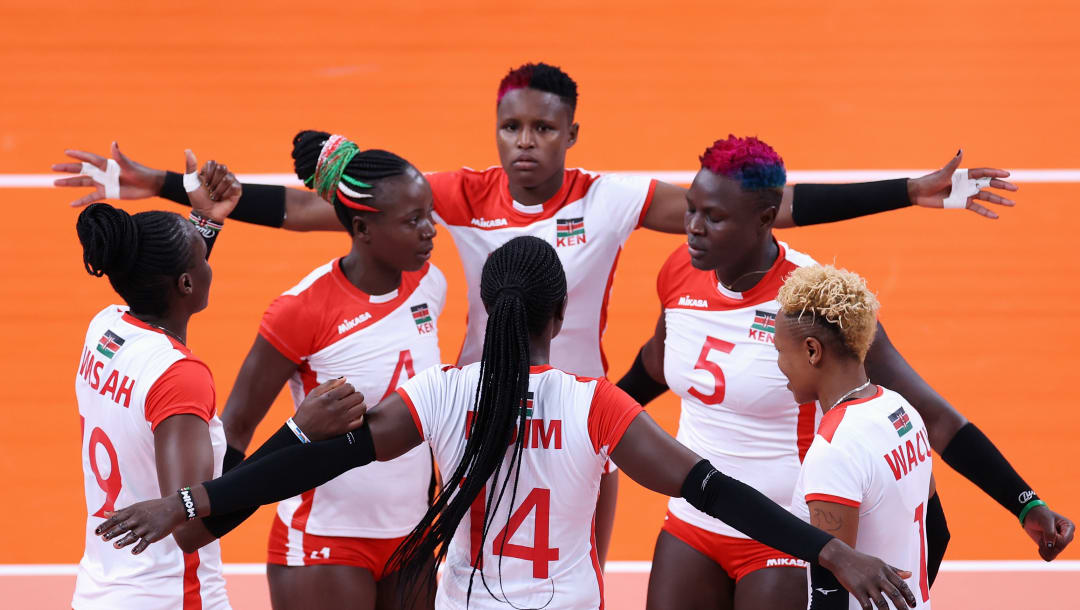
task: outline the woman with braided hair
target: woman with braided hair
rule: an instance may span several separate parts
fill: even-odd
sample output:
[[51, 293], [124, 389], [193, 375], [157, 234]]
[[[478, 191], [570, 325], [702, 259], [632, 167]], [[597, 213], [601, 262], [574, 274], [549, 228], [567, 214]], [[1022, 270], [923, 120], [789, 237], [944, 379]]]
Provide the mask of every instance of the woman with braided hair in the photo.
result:
[[[632, 399], [604, 378], [582, 377], [551, 367], [551, 341], [560, 332], [567, 304], [566, 279], [556, 250], [542, 239], [517, 237], [495, 250], [483, 266], [480, 290], [488, 315], [481, 361], [461, 367], [446, 365], [422, 371], [368, 411], [359, 427], [333, 405], [305, 403], [297, 414], [327, 430], [336, 426], [341, 436], [320, 436], [284, 447], [192, 489], [193, 515], [187, 515], [179, 498], [172, 496], [124, 507], [95, 531], [121, 548], [132, 544], [136, 556], [189, 518], [227, 514], [294, 494], [375, 460], [390, 460], [426, 442], [449, 476], [435, 502], [397, 550], [393, 561], [402, 571], [402, 596], [411, 596], [417, 584], [436, 579], [431, 553], [446, 561], [435, 604], [437, 608], [603, 608], [603, 581], [594, 543], [593, 512], [605, 463], [610, 457], [634, 480], [660, 493], [683, 497], [708, 513], [737, 524], [749, 534], [827, 568], [861, 600], [890, 598], [898, 608], [915, 601], [903, 578], [909, 576], [799, 520], [751, 488], [723, 474], [665, 433]], [[353, 510], [365, 511], [367, 502], [357, 502]]]
[[[351, 381], [359, 392], [378, 401], [416, 373], [441, 362], [436, 322], [445, 300], [446, 282], [441, 272], [429, 262], [435, 230], [431, 217], [431, 191], [425, 178], [406, 160], [386, 150], [362, 150], [350, 140], [321, 132], [303, 131], [294, 138], [292, 154], [297, 176], [333, 205], [336, 216], [351, 238], [349, 251], [317, 268], [272, 302], [263, 316], [254, 342], [242, 365], [222, 415], [227, 446], [226, 470], [241, 461], [255, 430], [286, 382], [297, 407], [317, 385], [342, 376]], [[387, 570], [388, 557], [427, 511], [433, 474], [431, 451], [418, 446], [397, 459], [350, 472], [280, 503], [269, 537], [267, 576], [272, 607], [281, 610], [321, 607], [347, 607], [362, 610], [401, 608], [392, 597], [396, 576]], [[432, 587], [414, 598], [415, 608], [430, 607], [435, 592]]]
[[[228, 608], [219, 547], [204, 526], [194, 522], [174, 531], [173, 538], [142, 558], [117, 556], [91, 531], [119, 505], [172, 492], [220, 473], [225, 441], [216, 411], [214, 384], [209, 368], [186, 347], [189, 318], [207, 306], [212, 273], [207, 261], [208, 245], [192, 222], [222, 221], [240, 197], [240, 184], [228, 174], [226, 196], [219, 203], [210, 202], [204, 186], [190, 193], [197, 210], [189, 221], [172, 212], [152, 211], [131, 215], [107, 204], [96, 203], [80, 212], [76, 225], [86, 271], [97, 278], [104, 275], [127, 306], [109, 305], [94, 316], [86, 333], [75, 385], [82, 430], [82, 463], [87, 512], [85, 553], [80, 561], [72, 607], [79, 610], [86, 608], [157, 607]], [[188, 169], [194, 173], [194, 159], [189, 150]]]

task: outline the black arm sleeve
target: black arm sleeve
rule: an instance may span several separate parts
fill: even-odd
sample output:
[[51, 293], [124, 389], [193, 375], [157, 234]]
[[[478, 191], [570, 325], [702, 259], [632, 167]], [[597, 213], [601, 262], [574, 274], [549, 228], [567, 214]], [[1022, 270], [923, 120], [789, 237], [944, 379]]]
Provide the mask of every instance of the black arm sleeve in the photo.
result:
[[792, 218], [795, 224], [799, 226], [834, 222], [910, 206], [911, 202], [907, 190], [908, 178], [871, 182], [847, 184], [798, 184], [793, 187]]
[[[234, 210], [229, 214], [228, 218], [242, 222], [279, 228], [283, 226], [285, 218], [286, 187], [277, 185], [246, 184], [242, 185], [242, 195]], [[182, 175], [171, 171], [167, 173], [159, 197], [184, 205], [191, 206], [190, 201], [183, 185]]]
[[667, 390], [669, 386], [658, 382], [648, 373], [643, 362], [643, 347], [639, 352], [630, 370], [618, 381], [616, 385], [643, 406], [647, 404]]
[[811, 564], [810, 571], [810, 597], [809, 610], [847, 610], [849, 606], [849, 594], [831, 571], [817, 564]]
[[809, 562], [817, 562], [822, 548], [834, 537], [796, 517], [753, 488], [716, 470], [707, 460], [702, 460], [691, 470], [682, 486], [682, 495], [692, 506], [724, 522], [761, 543]]
[[[251, 464], [280, 449], [300, 444], [300, 442], [286, 425], [283, 425], [245, 461], [243, 453], [234, 448], [227, 446], [225, 457], [223, 461], [223, 475], [234, 470], [244, 464]], [[258, 508], [258, 504], [238, 511], [222, 515], [206, 517], [202, 519], [204, 525], [215, 537], [220, 538], [234, 529], [252, 515]]]
[[210, 502], [211, 515], [226, 514], [286, 499], [323, 484], [349, 470], [369, 463], [375, 459], [375, 450], [369, 428], [366, 422], [360, 428], [345, 435], [321, 441], [295, 445], [275, 451], [255, 461], [243, 464], [222, 477], [204, 483]]
[[928, 585], [932, 586], [936, 578], [950, 539], [950, 535], [938, 492], [928, 499], [926, 518], [927, 553], [926, 565]]
[[969, 422], [957, 432], [941, 454], [942, 459], [954, 469], [968, 479], [1004, 507], [1018, 517], [1026, 504], [1038, 497], [987, 437], [973, 424]]

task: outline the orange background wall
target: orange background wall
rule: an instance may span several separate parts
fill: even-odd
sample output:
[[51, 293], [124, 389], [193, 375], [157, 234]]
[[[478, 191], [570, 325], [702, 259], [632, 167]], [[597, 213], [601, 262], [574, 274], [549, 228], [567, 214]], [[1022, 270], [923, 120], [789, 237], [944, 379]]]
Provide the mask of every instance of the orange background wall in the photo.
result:
[[[346, 133], [364, 146], [391, 148], [425, 170], [494, 165], [494, 96], [498, 80], [510, 66], [537, 59], [563, 66], [579, 83], [581, 138], [568, 161], [594, 170], [688, 170], [711, 140], [732, 133], [758, 135], [779, 149], [791, 169], [937, 167], [963, 145], [967, 164], [1021, 168], [1080, 167], [1073, 143], [1080, 134], [1080, 47], [1074, 29], [1080, 8], [1069, 2], [913, 2], [905, 3], [827, 2], [680, 3], [547, 1], [540, 8], [475, 0], [452, 8], [425, 2], [308, 4], [278, 2], [119, 3], [51, 2], [47, 10], [0, 2], [0, 173], [45, 173], [68, 146], [103, 152], [114, 138], [138, 161], [177, 169], [185, 146], [242, 172], [288, 172], [290, 137], [302, 127]], [[1074, 249], [1078, 184], [1022, 185], [1018, 206], [993, 223], [969, 213], [913, 209], [836, 225], [784, 231], [780, 237], [822, 261], [848, 266], [867, 276], [884, 304], [883, 316], [894, 342], [924, 376], [991, 436], [1041, 494], [1060, 512], [1080, 517], [1074, 462], [1078, 327], [1080, 260]], [[0, 563], [77, 562], [85, 513], [79, 463], [78, 421], [72, 386], [82, 334], [91, 315], [115, 298], [106, 281], [84, 274], [67, 190], [2, 190], [0, 364], [7, 380], [0, 442]], [[347, 250], [347, 240], [339, 234], [292, 234], [230, 223], [215, 250], [211, 307], [193, 320], [189, 343], [214, 369], [222, 405], [268, 301], [314, 267]], [[620, 261], [605, 343], [615, 377], [624, 372], [656, 319], [655, 272], [680, 239], [641, 231], [632, 237]], [[1036, 558], [1032, 547], [1012, 517], [944, 466], [938, 479], [953, 534], [950, 559]], [[624, 480], [611, 559], [648, 559], [664, 508], [664, 500]], [[451, 280], [449, 304], [440, 321], [445, 359], [456, 354], [463, 332], [465, 288], [453, 245], [443, 232], [434, 259]], [[266, 508], [223, 543], [226, 561], [262, 562], [271, 510]], [[669, 395], [649, 409], [672, 432], [678, 403]], [[255, 439], [262, 439], [292, 407], [281, 398]], [[127, 209], [170, 208], [156, 200]]]

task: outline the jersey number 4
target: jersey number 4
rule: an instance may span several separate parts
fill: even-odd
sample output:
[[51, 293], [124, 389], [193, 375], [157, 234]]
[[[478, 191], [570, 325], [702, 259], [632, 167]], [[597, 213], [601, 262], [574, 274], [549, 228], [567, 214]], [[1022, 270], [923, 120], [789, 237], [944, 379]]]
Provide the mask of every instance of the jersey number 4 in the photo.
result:
[[723, 402], [725, 395], [725, 376], [720, 366], [716, 363], [707, 359], [713, 349], [730, 355], [736, 344], [712, 337], [707, 337], [697, 360], [694, 366], [694, 370], [704, 370], [710, 373], [714, 380], [714, 387], [711, 394], [706, 394], [693, 387], [688, 388], [688, 393], [696, 398], [704, 404], [712, 405]]
[[[534, 488], [515, 511], [510, 516], [508, 523], [492, 540], [491, 553], [497, 556], [510, 557], [533, 562], [533, 578], [545, 579], [549, 577], [549, 562], [559, 560], [559, 548], [549, 548], [550, 538], [550, 490], [545, 488]], [[472, 539], [474, 544], [480, 540], [482, 532], [486, 495], [486, 486], [474, 501], [471, 512]], [[534, 533], [532, 547], [509, 542], [531, 513], [535, 513], [533, 528]]]

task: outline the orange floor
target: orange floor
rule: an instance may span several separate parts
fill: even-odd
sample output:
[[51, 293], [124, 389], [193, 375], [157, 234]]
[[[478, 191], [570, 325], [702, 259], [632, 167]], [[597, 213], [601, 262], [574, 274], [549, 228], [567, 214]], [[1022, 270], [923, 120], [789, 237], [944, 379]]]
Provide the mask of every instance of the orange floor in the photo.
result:
[[[288, 172], [290, 138], [298, 129], [314, 127], [348, 134], [364, 146], [392, 148], [426, 170], [495, 164], [493, 112], [496, 83], [510, 66], [533, 59], [560, 64], [579, 81], [581, 136], [568, 161], [592, 169], [687, 170], [707, 143], [730, 132], [758, 135], [775, 145], [792, 169], [937, 167], [964, 146], [968, 166], [991, 164], [1014, 168], [1080, 168], [1080, 45], [1074, 29], [1080, 5], [1056, 2], [914, 2], [888, 7], [860, 2], [668, 3], [547, 1], [540, 9], [478, 0], [458, 9], [435, 3], [343, 3], [318, 9], [284, 2], [117, 3], [51, 3], [47, 9], [0, 0], [0, 173], [45, 173], [68, 146], [103, 151], [114, 138], [138, 161], [178, 168], [185, 146], [243, 172]], [[1017, 195], [1021, 205], [993, 223], [969, 213], [911, 209], [840, 225], [783, 231], [782, 238], [821, 260], [851, 267], [868, 277], [884, 304], [883, 317], [894, 342], [924, 376], [986, 431], [1054, 509], [1080, 518], [1080, 491], [1074, 470], [1077, 384], [1080, 297], [1076, 184], [1028, 184]], [[80, 555], [83, 518], [77, 418], [72, 386], [81, 335], [91, 315], [114, 298], [106, 281], [84, 274], [67, 191], [42, 189], [0, 190], [5, 221], [0, 229], [0, 335], [8, 346], [0, 358], [11, 382], [0, 437], [0, 563], [74, 563]], [[212, 306], [194, 319], [189, 343], [212, 367], [223, 399], [254, 336], [259, 314], [272, 297], [348, 246], [342, 234], [294, 234], [230, 224], [215, 249]], [[679, 238], [638, 232], [621, 258], [605, 342], [615, 376], [622, 373], [656, 321], [655, 272]], [[1035, 559], [1035, 550], [1011, 517], [951, 471], [940, 468], [938, 481], [953, 533], [950, 559]], [[665, 501], [624, 480], [611, 559], [648, 560]], [[440, 321], [444, 354], [452, 359], [464, 330], [464, 285], [452, 244], [443, 233], [434, 256], [451, 281], [449, 304]], [[261, 562], [271, 512], [266, 509], [223, 542], [227, 562]], [[678, 405], [669, 395], [649, 410], [673, 431]], [[268, 421], [281, 422], [290, 405], [279, 399]], [[129, 209], [169, 206], [159, 201]]]

